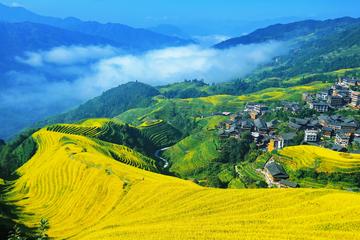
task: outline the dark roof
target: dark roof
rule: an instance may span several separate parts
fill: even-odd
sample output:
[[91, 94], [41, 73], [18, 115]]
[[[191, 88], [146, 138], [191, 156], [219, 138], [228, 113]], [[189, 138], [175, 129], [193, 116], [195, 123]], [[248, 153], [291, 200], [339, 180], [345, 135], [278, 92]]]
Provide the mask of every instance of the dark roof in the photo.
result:
[[295, 133], [288, 132], [290, 133], [285, 133], [281, 135], [284, 140], [287, 141], [292, 140], [298, 135]]
[[357, 126], [358, 125], [354, 122], [346, 122], [348, 123], [345, 122], [343, 123], [341, 123], [340, 126], [343, 127], [351, 127], [356, 128]]
[[311, 103], [315, 106], [327, 106], [329, 105], [325, 102], [321, 101], [319, 101]]
[[288, 180], [282, 179], [279, 183], [286, 186], [293, 188], [297, 188], [300, 187], [298, 183], [292, 182]]
[[292, 122], [289, 122], [288, 126], [291, 128], [296, 129], [301, 129], [302, 127], [302, 126]]
[[245, 120], [241, 122], [241, 126], [244, 127], [253, 127], [254, 125], [252, 121], [250, 120]]
[[304, 118], [306, 119], [294, 118], [293, 120], [296, 124], [300, 125], [304, 125], [303, 126], [308, 124], [310, 120], [311, 119]]
[[289, 177], [284, 168], [279, 164], [275, 162], [271, 162], [267, 164], [266, 164], [265, 168], [267, 169], [272, 176], [278, 178], [285, 179], [289, 178]]
[[331, 132], [333, 131], [333, 129], [329, 127], [324, 127], [323, 126], [322, 131], [326, 131]]
[[256, 127], [256, 128], [261, 129], [267, 129], [267, 126], [265, 121], [261, 119], [257, 119], [253, 121], [255, 122], [254, 123]]

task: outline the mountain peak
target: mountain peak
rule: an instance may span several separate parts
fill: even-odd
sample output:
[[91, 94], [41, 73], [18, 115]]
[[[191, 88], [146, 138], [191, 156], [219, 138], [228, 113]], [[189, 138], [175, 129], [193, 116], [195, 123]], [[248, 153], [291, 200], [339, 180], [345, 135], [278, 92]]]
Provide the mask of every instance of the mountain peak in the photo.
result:
[[217, 44], [213, 47], [221, 49], [230, 48], [240, 44], [250, 44], [266, 42], [266, 41], [273, 40], [285, 41], [294, 38], [312, 33], [315, 33], [320, 31], [324, 31], [338, 27], [347, 27], [352, 24], [360, 23], [360, 18], [342, 17], [342, 18], [323, 20], [312, 20], [314, 19], [300, 21], [284, 24], [279, 23], [263, 28], [258, 29], [251, 33], [247, 35], [239, 37], [232, 38]]

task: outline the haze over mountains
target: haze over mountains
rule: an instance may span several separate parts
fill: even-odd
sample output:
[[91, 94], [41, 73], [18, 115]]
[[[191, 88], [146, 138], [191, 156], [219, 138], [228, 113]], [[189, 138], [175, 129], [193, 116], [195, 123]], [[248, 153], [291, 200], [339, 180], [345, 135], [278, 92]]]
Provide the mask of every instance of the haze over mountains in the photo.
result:
[[[64, 19], [40, 16], [23, 8], [0, 5], [0, 36], [3, 42], [0, 48], [0, 86], [4, 89], [0, 94], [0, 109], [3, 113], [0, 119], [4, 124], [0, 131], [0, 138], [8, 138], [20, 130], [43, 118], [69, 110], [109, 89], [130, 81], [139, 81], [154, 85], [165, 84], [194, 78], [203, 79], [208, 82], [221, 82], [242, 78], [261, 65], [268, 64], [275, 66], [273, 71], [252, 74], [249, 78], [257, 81], [264, 80], [261, 84], [272, 86], [278, 86], [280, 82], [273, 81], [267, 82], [267, 78], [273, 78], [285, 73], [284, 68], [288, 69], [287, 77], [301, 73], [295, 69], [298, 62], [320, 63], [318, 68], [310, 68], [305, 71], [312, 73], [335, 69], [341, 65], [327, 55], [335, 53], [339, 46], [331, 43], [331, 38], [344, 38], [342, 58], [345, 63], [350, 59], [353, 66], [357, 66], [358, 62], [349, 49], [359, 43], [358, 32], [360, 19], [350, 18], [343, 18], [325, 21], [310, 20], [287, 24], [278, 24], [255, 31], [247, 35], [222, 42], [209, 49], [194, 45], [194, 41], [189, 40], [189, 36], [178, 28], [170, 25], [161, 25], [150, 30], [133, 28], [122, 24], [103, 24], [95, 22], [85, 22], [75, 18]], [[217, 93], [238, 93], [235, 85]], [[287, 58], [287, 56], [296, 56], [296, 58]], [[251, 88], [242, 88], [246, 92]], [[321, 60], [326, 57], [326, 61]]]

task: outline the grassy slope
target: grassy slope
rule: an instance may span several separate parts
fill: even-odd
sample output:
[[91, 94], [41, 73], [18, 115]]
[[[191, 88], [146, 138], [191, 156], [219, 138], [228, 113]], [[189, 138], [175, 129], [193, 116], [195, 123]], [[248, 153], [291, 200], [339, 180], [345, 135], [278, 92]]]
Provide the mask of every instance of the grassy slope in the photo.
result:
[[82, 136], [69, 135], [42, 130], [34, 135], [40, 145], [37, 154], [18, 171], [21, 176], [15, 183], [15, 189], [8, 195], [8, 199], [18, 200], [16, 204], [24, 209], [21, 220], [29, 226], [34, 226], [42, 218], [48, 219], [50, 224], [49, 235], [55, 239], [168, 239], [321, 239], [360, 239], [360, 224], [358, 220], [360, 195], [341, 191], [300, 189], [290, 190], [283, 189], [253, 190], [226, 190], [202, 188], [190, 182], [138, 169], [113, 160], [109, 155], [104, 153], [104, 147], [97, 142]]
[[[165, 156], [171, 161], [172, 165], [169, 170], [183, 177], [198, 177], [197, 172], [202, 169], [207, 167], [211, 162], [218, 157], [218, 153], [216, 149], [216, 145], [218, 141], [217, 133], [208, 129], [214, 129], [214, 125], [226, 119], [224, 118], [214, 117], [212, 118], [203, 119], [200, 126], [209, 121], [209, 126], [203, 127], [202, 126], [201, 131], [196, 131], [186, 138], [175, 145], [165, 152]], [[192, 108], [197, 106], [206, 105], [206, 109], [210, 109], [214, 110], [218, 107], [226, 106], [227, 107], [221, 110], [228, 110], [233, 111], [240, 110], [243, 105], [247, 102], [255, 102], [264, 101], [268, 102], [272, 101], [289, 100], [299, 100], [302, 92], [308, 91], [312, 91], [323, 88], [328, 85], [321, 83], [315, 83], [310, 85], [293, 87], [288, 89], [276, 88], [268, 89], [252, 94], [240, 96], [220, 95], [201, 98], [177, 100], [184, 103]]]
[[146, 136], [159, 148], [165, 147], [174, 144], [180, 140], [182, 136], [181, 132], [169, 124], [163, 121], [158, 120], [151, 122], [147, 121], [140, 125], [139, 128], [145, 136]]
[[171, 166], [170, 171], [176, 173], [182, 177], [186, 177], [190, 176], [195, 177], [205, 177], [203, 176], [198, 176], [197, 172], [208, 167], [210, 163], [218, 157], [219, 153], [217, 150], [218, 146], [218, 138], [217, 134], [215, 130], [215, 125], [222, 121], [226, 119], [225, 117], [216, 116], [214, 117], [210, 117], [203, 119], [198, 120], [198, 124], [201, 126], [199, 130], [179, 142], [169, 149], [165, 151], [164, 156], [171, 160]]

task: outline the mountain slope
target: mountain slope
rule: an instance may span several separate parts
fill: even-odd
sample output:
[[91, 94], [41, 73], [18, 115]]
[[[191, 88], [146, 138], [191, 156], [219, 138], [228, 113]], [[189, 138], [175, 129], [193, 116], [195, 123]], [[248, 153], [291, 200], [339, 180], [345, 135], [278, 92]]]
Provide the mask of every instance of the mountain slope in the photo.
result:
[[360, 60], [359, 56], [360, 50], [360, 19], [350, 18], [341, 18], [332, 20], [320, 21], [306, 21], [294, 23], [270, 26], [266, 28], [258, 30], [248, 35], [221, 43], [214, 47], [223, 48], [233, 47], [239, 44], [248, 44], [278, 40], [284, 42], [284, 47], [288, 47], [288, 53], [277, 57], [270, 63], [257, 69], [247, 76], [230, 83], [223, 84], [223, 87], [233, 92], [244, 93], [265, 87], [287, 87], [293, 80], [298, 79], [297, 84], [305, 84], [315, 80], [331, 81], [338, 76], [345, 75], [340, 70], [347, 69], [346, 77], [353, 77], [359, 74]]
[[[105, 148], [98, 143], [85, 137], [56, 133], [49, 133], [45, 129], [33, 134], [39, 145], [37, 154], [18, 171], [20, 178], [14, 182], [14, 188], [6, 196], [7, 201], [14, 201], [22, 211], [19, 222], [31, 227], [36, 227], [41, 218], [48, 220], [50, 227], [47, 233], [54, 239], [198, 239], [243, 239], [360, 239], [360, 231], [358, 217], [360, 210], [359, 204], [360, 198], [359, 194], [330, 190], [290, 189], [246, 190], [226, 190], [203, 188], [190, 182], [146, 171], [115, 161], [104, 150], [111, 149], [112, 145]], [[141, 161], [141, 156], [137, 155], [135, 161]]]
[[0, 21], [15, 22], [22, 22], [26, 21], [50, 25], [56, 27], [78, 32], [89, 35], [105, 38], [119, 46], [123, 46], [130, 49], [137, 50], [146, 50], [170, 46], [177, 46], [192, 43], [192, 41], [165, 35], [144, 29], [133, 28], [123, 24], [111, 23], [103, 24], [96, 22], [85, 22], [75, 18], [69, 18], [63, 19], [51, 17], [47, 17], [36, 14], [21, 7], [10, 7], [0, 4]]
[[317, 33], [326, 34], [326, 32], [333, 31], [336, 29], [341, 29], [346, 28], [354, 24], [360, 24], [360, 18], [343, 17], [345, 18], [334, 19], [322, 21], [316, 20], [308, 20], [297, 22], [285, 24], [277, 24], [269, 26], [268, 27], [259, 29], [247, 35], [230, 39], [217, 44], [213, 47], [221, 49], [233, 47], [237, 45], [242, 44], [246, 45], [249, 44], [260, 43], [273, 40], [274, 41], [284, 41], [303, 36], [310, 34]]
[[150, 105], [153, 97], [159, 94], [158, 90], [149, 85], [138, 82], [128, 82], [130, 83], [123, 84], [115, 88], [113, 88], [105, 92], [100, 96], [88, 101], [72, 111], [56, 116], [50, 118], [35, 125], [38, 126], [42, 126], [51, 123], [63, 123], [72, 122], [88, 118], [98, 118], [105, 117], [109, 118], [118, 115], [123, 112], [132, 108], [142, 107]]

